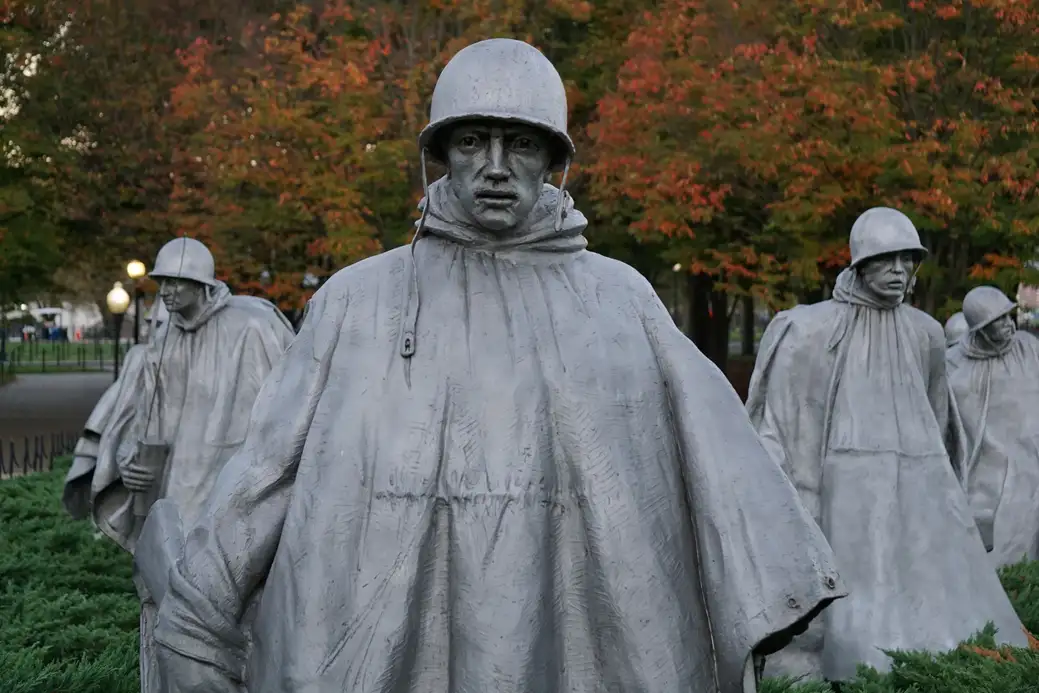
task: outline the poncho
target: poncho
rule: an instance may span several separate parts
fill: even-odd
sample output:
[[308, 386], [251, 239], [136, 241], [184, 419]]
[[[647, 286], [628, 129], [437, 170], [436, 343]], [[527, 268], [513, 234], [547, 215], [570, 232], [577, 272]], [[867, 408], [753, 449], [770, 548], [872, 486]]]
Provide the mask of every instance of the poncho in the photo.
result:
[[[247, 441], [222, 473], [207, 511], [187, 536], [184, 557], [172, 572], [155, 637], [163, 646], [189, 659], [172, 658], [173, 691], [220, 670], [222, 687], [209, 683], [206, 691], [230, 691], [243, 669], [249, 693], [602, 693], [741, 692], [752, 650], [843, 594], [826, 542], [802, 506], [790, 482], [762, 448], [735, 393], [720, 372], [677, 329], [647, 281], [628, 266], [585, 250], [584, 217], [569, 205], [562, 232], [552, 227], [557, 190], [547, 185], [527, 227], [503, 241], [470, 223], [443, 180], [431, 188], [426, 231], [412, 246], [384, 253], [340, 271], [314, 295], [298, 337], [258, 397]], [[237, 623], [246, 602], [264, 584], [252, 631], [255, 645], [243, 663]]]
[[65, 480], [62, 501], [65, 508], [74, 519], [81, 520], [91, 518], [92, 484], [97, 462], [101, 437], [110, 421], [119, 419], [124, 415], [116, 410], [116, 402], [121, 403], [132, 416], [134, 398], [128, 397], [126, 393], [138, 393], [144, 381], [143, 368], [146, 363], [147, 344], [140, 344], [130, 348], [126, 353], [118, 378], [102, 394], [84, 425], [74, 450], [73, 461]]
[[1000, 641], [1026, 645], [1022, 625], [988, 560], [968, 505], [944, 446], [949, 413], [943, 329], [933, 318], [907, 304], [886, 304], [867, 288], [854, 270], [845, 270], [836, 284], [834, 299], [778, 313], [763, 336], [746, 406], [768, 449], [788, 473], [830, 541], [851, 596], [832, 605], [807, 634], [774, 660], [769, 673], [822, 675], [831, 681], [852, 678], [859, 662], [886, 671], [891, 661], [880, 649], [947, 651], [994, 621]]
[[128, 380], [113, 405], [113, 416], [101, 438], [92, 486], [94, 519], [100, 529], [122, 547], [132, 552], [138, 526], [133, 514], [131, 493], [122, 485], [120, 471], [137, 451], [137, 441], [148, 435], [170, 444], [170, 454], [157, 496], [175, 500], [186, 523], [196, 519], [222, 467], [245, 438], [251, 408], [263, 380], [294, 337], [291, 325], [271, 303], [256, 297], [232, 296], [225, 285], [219, 283], [203, 309], [189, 321], [175, 313], [160, 329], [145, 354], [146, 363], [142, 368], [143, 382]]
[[949, 380], [965, 433], [964, 457], [961, 466], [965, 485], [976, 520], [993, 562], [997, 566], [1039, 558], [1039, 341], [1033, 335], [1019, 330], [1004, 344], [993, 344], [979, 331], [971, 332], [949, 351]]

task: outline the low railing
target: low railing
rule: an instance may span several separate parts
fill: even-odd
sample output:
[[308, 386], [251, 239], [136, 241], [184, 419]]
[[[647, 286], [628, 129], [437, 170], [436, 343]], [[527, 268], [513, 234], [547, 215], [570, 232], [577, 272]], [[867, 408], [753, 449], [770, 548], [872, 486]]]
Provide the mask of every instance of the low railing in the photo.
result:
[[[4, 352], [0, 353], [0, 363], [4, 364], [7, 375], [20, 373], [77, 372], [110, 370], [113, 366], [115, 355], [115, 346], [111, 340], [91, 342], [40, 342], [8, 343]], [[127, 341], [121, 341], [119, 345], [120, 361], [133, 344]]]
[[26, 436], [0, 441], [0, 478], [35, 472], [52, 470], [56, 459], [73, 453], [79, 436], [75, 433], [51, 433]]

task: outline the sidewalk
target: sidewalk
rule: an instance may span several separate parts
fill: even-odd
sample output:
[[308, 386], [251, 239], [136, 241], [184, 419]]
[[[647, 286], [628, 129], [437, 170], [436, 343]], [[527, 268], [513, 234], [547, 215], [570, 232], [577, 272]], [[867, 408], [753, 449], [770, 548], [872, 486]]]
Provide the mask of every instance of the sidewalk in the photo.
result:
[[44, 436], [49, 444], [51, 435], [78, 434], [97, 401], [113, 380], [111, 371], [86, 373], [18, 374], [15, 380], [0, 387], [0, 441], [5, 459], [10, 457], [12, 442], [19, 461], [25, 452], [25, 438], [29, 438], [31, 456], [34, 437]]

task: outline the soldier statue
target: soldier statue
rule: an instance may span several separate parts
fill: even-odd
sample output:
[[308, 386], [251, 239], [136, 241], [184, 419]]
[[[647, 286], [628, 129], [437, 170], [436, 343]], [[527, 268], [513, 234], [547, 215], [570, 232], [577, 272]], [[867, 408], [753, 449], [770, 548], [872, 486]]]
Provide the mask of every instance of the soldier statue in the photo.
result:
[[1012, 313], [1017, 306], [997, 287], [981, 286], [971, 290], [963, 300], [963, 311], [969, 331], [949, 352], [948, 360], [951, 391], [960, 414], [965, 435], [965, 458], [959, 463], [974, 516], [993, 564], [998, 567], [1022, 561], [1039, 559], [1039, 339], [1025, 331], [1016, 329]]
[[884, 671], [891, 666], [885, 650], [950, 650], [994, 621], [1000, 642], [1026, 645], [1024, 630], [994, 570], [989, 565], [966, 498], [945, 450], [950, 413], [943, 329], [936, 320], [905, 302], [920, 263], [927, 253], [910, 218], [895, 209], [880, 207], [868, 210], [855, 221], [850, 234], [851, 266], [840, 273], [830, 300], [778, 313], [764, 333], [750, 387], [747, 408], [769, 450], [787, 471], [832, 546], [851, 595], [828, 608], [821, 619], [783, 653], [770, 660], [769, 673], [821, 676], [834, 682], [851, 679], [861, 663]]
[[[232, 296], [227, 285], [215, 278], [213, 256], [200, 241], [184, 237], [170, 241], [160, 249], [150, 276], [159, 282], [161, 299], [170, 315], [128, 362], [107, 405], [108, 411], [94, 449], [94, 468], [90, 479], [89, 510], [98, 529], [127, 551], [134, 552], [144, 520], [156, 498], [169, 499], [188, 522], [197, 520], [222, 468], [243, 443], [251, 409], [264, 379], [295, 337], [290, 324], [272, 303], [258, 297]], [[137, 580], [142, 600], [141, 631], [141, 693], [165, 693], [159, 679], [152, 633], [157, 612], [156, 598]]]
[[[247, 691], [251, 693], [456, 693], [754, 692], [756, 659], [776, 649], [843, 592], [827, 542], [802, 506], [792, 485], [761, 445], [731, 385], [677, 328], [647, 281], [628, 266], [586, 250], [586, 220], [563, 189], [573, 153], [563, 81], [546, 57], [525, 42], [496, 38], [471, 45], [454, 56], [439, 77], [419, 149], [446, 166], [448, 175], [428, 186], [412, 244], [359, 262], [335, 274], [313, 297], [298, 337], [262, 389], [243, 445], [222, 472], [205, 512], [188, 522], [184, 549], [171, 568], [157, 636], [172, 693]], [[246, 604], [262, 585], [248, 651], [239, 625]], [[561, 188], [544, 182], [552, 171], [563, 171]]]

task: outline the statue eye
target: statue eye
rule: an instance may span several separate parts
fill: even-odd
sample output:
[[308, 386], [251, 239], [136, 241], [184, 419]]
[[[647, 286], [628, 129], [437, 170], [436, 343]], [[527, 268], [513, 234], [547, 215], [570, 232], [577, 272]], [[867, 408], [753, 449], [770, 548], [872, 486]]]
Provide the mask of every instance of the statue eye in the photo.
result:
[[521, 136], [514, 139], [511, 146], [515, 149], [523, 151], [535, 150], [537, 149], [537, 145], [531, 137]]
[[468, 134], [461, 137], [458, 142], [459, 146], [469, 148], [479, 146], [480, 140], [476, 135], [472, 134]]

